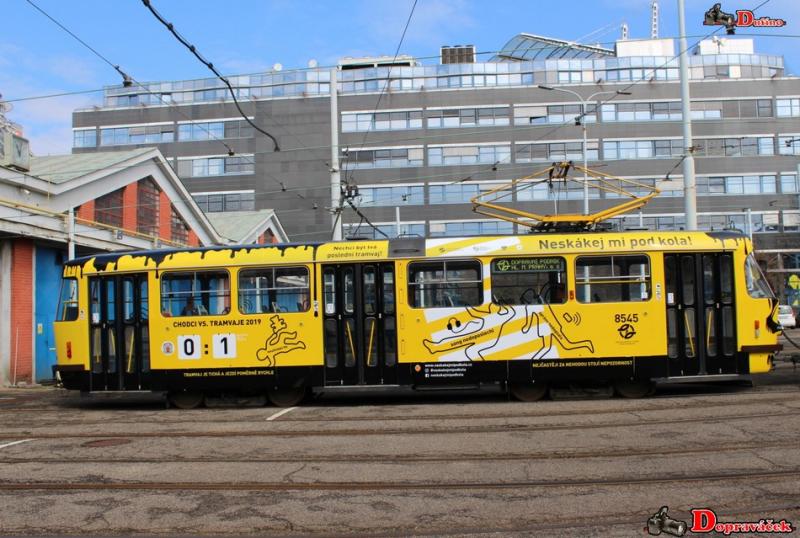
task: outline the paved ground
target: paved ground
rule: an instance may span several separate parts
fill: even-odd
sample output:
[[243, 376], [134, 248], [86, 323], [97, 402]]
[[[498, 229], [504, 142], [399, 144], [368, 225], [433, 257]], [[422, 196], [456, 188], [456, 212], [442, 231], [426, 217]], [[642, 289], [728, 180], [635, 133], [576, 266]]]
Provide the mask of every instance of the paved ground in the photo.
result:
[[497, 393], [463, 394], [372, 394], [327, 396], [286, 413], [271, 407], [218, 408], [187, 411], [165, 410], [162, 400], [149, 395], [87, 398], [50, 388], [0, 390], [0, 534], [287, 535], [562, 535], [645, 536], [646, 519], [664, 504], [672, 517], [689, 522], [691, 508], [715, 508], [721, 520], [733, 521], [787, 518], [800, 525], [800, 371], [783, 359], [774, 373], [758, 380], [756, 386], [668, 386], [646, 400], [599, 399], [516, 403]]

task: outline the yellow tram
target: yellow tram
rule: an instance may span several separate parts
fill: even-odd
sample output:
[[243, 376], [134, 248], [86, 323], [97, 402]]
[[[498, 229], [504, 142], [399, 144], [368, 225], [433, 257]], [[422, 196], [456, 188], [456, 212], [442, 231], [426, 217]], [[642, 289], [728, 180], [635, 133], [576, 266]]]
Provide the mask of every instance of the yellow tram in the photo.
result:
[[199, 406], [205, 395], [226, 393], [265, 394], [276, 405], [294, 405], [311, 389], [361, 385], [432, 387], [501, 384], [520, 400], [543, 398], [552, 383], [610, 383], [624, 396], [645, 396], [655, 381], [672, 378], [726, 380], [770, 371], [774, 352], [779, 350], [775, 299], [752, 254], [751, 241], [736, 232], [641, 232], [536, 235], [457, 238], [403, 238], [387, 240], [147, 251], [106, 254], [73, 260], [66, 265], [55, 330], [58, 358], [56, 373], [66, 388], [84, 391], [146, 390], [167, 392], [176, 406]]

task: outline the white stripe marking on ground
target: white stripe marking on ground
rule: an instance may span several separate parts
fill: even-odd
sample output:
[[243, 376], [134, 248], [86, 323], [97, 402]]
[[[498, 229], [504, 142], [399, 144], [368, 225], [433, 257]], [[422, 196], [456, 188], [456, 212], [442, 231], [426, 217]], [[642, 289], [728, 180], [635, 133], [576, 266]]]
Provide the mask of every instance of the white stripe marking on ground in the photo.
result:
[[0, 445], [0, 449], [23, 443], [32, 441], [34, 439], [25, 439], [23, 440], [15, 441], [7, 443]]
[[285, 409], [284, 409], [274, 414], [266, 419], [268, 421], [272, 421], [289, 412], [297, 408], [298, 407], [290, 407]]

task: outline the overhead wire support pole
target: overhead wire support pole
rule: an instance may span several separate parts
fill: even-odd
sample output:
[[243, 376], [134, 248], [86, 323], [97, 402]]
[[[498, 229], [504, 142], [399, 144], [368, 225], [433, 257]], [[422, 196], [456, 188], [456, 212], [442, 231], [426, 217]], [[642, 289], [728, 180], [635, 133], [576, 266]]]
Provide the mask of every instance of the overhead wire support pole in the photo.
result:
[[693, 153], [693, 147], [691, 123], [690, 94], [688, 62], [688, 55], [685, 26], [685, 11], [684, 0], [678, 0], [679, 44], [679, 61], [683, 133], [685, 157], [683, 161], [684, 189], [685, 225], [687, 230], [698, 230], [695, 168]]
[[[587, 106], [594, 98], [605, 94], [626, 95], [630, 95], [630, 92], [620, 91], [606, 91], [596, 92], [592, 94], [585, 99], [577, 92], [563, 88], [538, 85], [538, 88], [550, 91], [558, 91], [570, 94], [574, 96], [580, 101], [582, 109], [581, 114], [575, 118], [576, 125], [580, 124], [582, 131], [583, 144], [582, 148], [584, 173], [583, 186], [583, 215], [589, 215], [589, 189], [587, 172], [588, 166], [588, 146], [586, 119], [588, 113]], [[597, 114], [597, 107], [595, 104], [595, 117]]]
[[338, 106], [337, 67], [331, 68], [330, 83], [330, 110], [331, 132], [331, 151], [330, 174], [331, 207], [332, 215], [332, 241], [340, 240], [343, 238], [342, 231], [342, 202], [341, 204], [342, 190], [340, 164], [340, 158], [338, 124]]
[[152, 5], [150, 0], [142, 0], [143, 3], [149, 10], [173, 35], [184, 46], [220, 80], [226, 85], [231, 95], [235, 105], [242, 117], [257, 131], [265, 135], [271, 139], [274, 145], [274, 151], [280, 151], [280, 147], [277, 140], [273, 135], [256, 125], [243, 111], [236, 96], [236, 92], [227, 78], [222, 75], [215, 67], [198, 52], [195, 46], [190, 43], [175, 29], [174, 25], [166, 20]]

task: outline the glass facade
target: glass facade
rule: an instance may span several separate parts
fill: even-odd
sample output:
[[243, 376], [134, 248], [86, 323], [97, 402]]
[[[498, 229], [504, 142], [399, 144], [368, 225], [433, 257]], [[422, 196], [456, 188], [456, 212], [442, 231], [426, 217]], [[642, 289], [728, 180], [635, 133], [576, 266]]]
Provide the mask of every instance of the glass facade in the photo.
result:
[[238, 191], [240, 192], [196, 193], [192, 193], [193, 198], [203, 212], [219, 212], [242, 211], [251, 211], [255, 209], [255, 195], [254, 191]]
[[183, 123], [178, 125], [178, 141], [201, 141], [225, 139], [238, 138], [251, 138], [254, 132], [252, 126], [244, 120], [234, 120], [232, 121], [223, 121], [201, 122]]
[[174, 125], [170, 123], [165, 125], [132, 126], [128, 127], [104, 128], [100, 129], [100, 145], [105, 146], [140, 144], [154, 144], [170, 142], [174, 142]]
[[435, 110], [427, 110], [427, 122], [428, 128], [444, 128], [467, 127], [490, 126], [506, 126], [510, 124], [509, 113], [510, 107], [506, 106], [500, 107], [462, 108]]
[[395, 147], [396, 148], [364, 149], [343, 151], [342, 169], [411, 167], [419, 167], [423, 165], [424, 149], [421, 147], [407, 148]]
[[424, 186], [387, 186], [385, 187], [359, 187], [360, 206], [364, 207], [415, 205], [424, 205]]
[[373, 112], [342, 113], [342, 121], [341, 128], [342, 132], [359, 132], [378, 131], [395, 130], [418, 129], [422, 128], [422, 110], [409, 110], [411, 111]]
[[93, 127], [92, 129], [78, 130], [73, 130], [73, 147], [79, 148], [92, 147], [97, 147], [97, 132]]
[[[528, 86], [542, 84], [594, 82], [599, 79], [610, 82], [646, 80], [678, 80], [678, 58], [664, 56], [620, 57], [593, 53], [582, 59], [574, 45], [565, 48], [562, 42], [557, 42], [554, 50], [562, 51], [544, 59], [537, 54], [532, 61], [525, 57], [523, 61], [502, 61], [468, 64], [452, 64], [370, 68], [343, 70], [339, 74], [339, 91], [343, 94], [373, 93], [386, 90], [403, 91], [501, 86]], [[115, 87], [106, 89], [104, 107], [168, 106], [178, 104], [232, 100], [228, 90], [218, 79], [199, 79], [195, 80], [149, 83], [134, 87]], [[245, 100], [328, 95], [330, 91], [330, 72], [326, 67], [228, 77], [238, 97]], [[766, 78], [783, 71], [783, 57], [761, 54], [690, 55], [690, 77], [695, 80], [711, 78]], [[783, 107], [779, 104], [778, 115], [800, 115], [800, 104]]]
[[510, 162], [511, 153], [510, 144], [503, 144], [499, 145], [469, 145], [447, 146], [438, 147], [436, 146], [428, 146], [428, 166], [464, 165], [477, 164], [489, 164]]
[[254, 163], [252, 155], [244, 155], [240, 156], [232, 156], [205, 157], [190, 159], [182, 159], [178, 160], [178, 176], [184, 178], [217, 176], [251, 174], [254, 172]]

